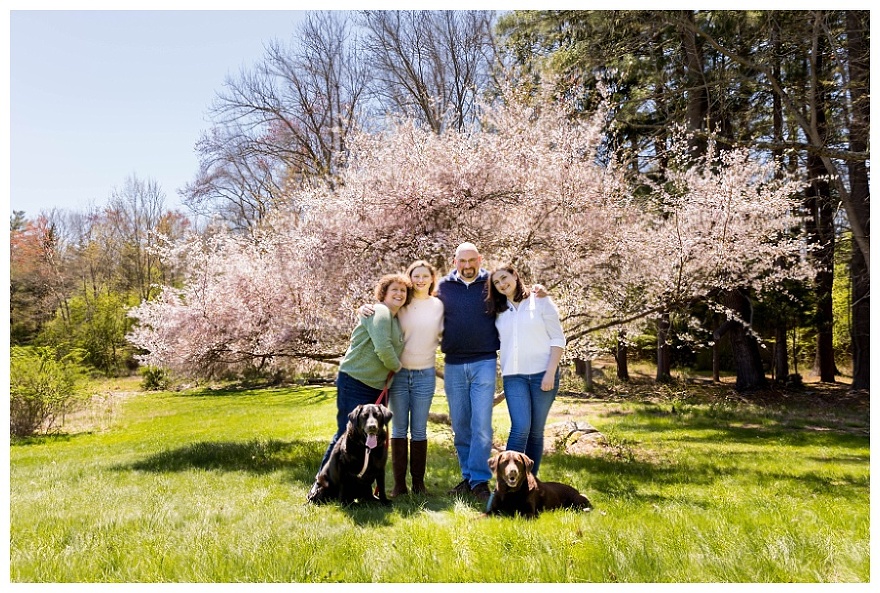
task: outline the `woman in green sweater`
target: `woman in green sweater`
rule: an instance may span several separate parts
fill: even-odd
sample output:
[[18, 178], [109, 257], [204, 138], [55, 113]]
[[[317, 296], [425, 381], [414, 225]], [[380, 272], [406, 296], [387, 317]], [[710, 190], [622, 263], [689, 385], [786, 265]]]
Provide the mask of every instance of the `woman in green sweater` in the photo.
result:
[[397, 313], [411, 298], [412, 284], [408, 276], [401, 274], [391, 274], [382, 277], [377, 284], [374, 292], [377, 302], [374, 306], [375, 314], [370, 317], [361, 317], [351, 336], [349, 347], [341, 362], [337, 380], [337, 430], [319, 466], [319, 472], [329, 458], [334, 445], [346, 429], [349, 414], [360, 404], [375, 403], [385, 384], [390, 372], [397, 372], [401, 367], [400, 357], [404, 344]]

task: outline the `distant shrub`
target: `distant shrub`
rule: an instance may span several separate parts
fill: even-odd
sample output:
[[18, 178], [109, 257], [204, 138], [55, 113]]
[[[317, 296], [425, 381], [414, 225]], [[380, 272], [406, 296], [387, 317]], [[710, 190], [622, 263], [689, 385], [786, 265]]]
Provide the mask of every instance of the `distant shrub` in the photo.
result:
[[22, 347], [16, 346], [11, 348], [10, 359], [10, 435], [18, 437], [30, 436], [42, 429], [49, 432], [64, 415], [76, 409], [85, 398], [81, 388], [88, 369], [81, 364], [84, 353], [75, 350], [60, 358], [53, 347]]
[[169, 372], [165, 369], [158, 367], [148, 366], [141, 369], [141, 373], [142, 379], [141, 384], [141, 388], [146, 391], [161, 391], [169, 389], [171, 385], [171, 378]]
[[74, 296], [66, 303], [67, 315], [61, 315], [59, 310], [54, 319], [45, 323], [35, 343], [56, 347], [60, 353], [68, 345], [83, 351], [82, 362], [97, 369], [109, 377], [123, 376], [128, 374], [135, 363], [133, 346], [126, 339], [126, 334], [131, 328], [133, 320], [126, 315], [127, 307], [137, 304], [138, 300], [126, 295], [102, 292], [93, 298]]

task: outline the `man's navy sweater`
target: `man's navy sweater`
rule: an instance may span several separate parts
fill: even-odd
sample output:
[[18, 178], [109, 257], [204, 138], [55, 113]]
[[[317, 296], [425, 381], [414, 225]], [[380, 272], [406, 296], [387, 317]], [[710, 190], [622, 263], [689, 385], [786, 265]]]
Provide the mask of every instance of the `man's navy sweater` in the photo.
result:
[[494, 359], [500, 347], [499, 337], [495, 324], [495, 316], [488, 313], [486, 299], [488, 289], [489, 273], [485, 270], [481, 269], [476, 279], [470, 284], [464, 283], [455, 270], [443, 278], [438, 285], [437, 297], [444, 303], [444, 323], [441, 347], [446, 363], [459, 364]]

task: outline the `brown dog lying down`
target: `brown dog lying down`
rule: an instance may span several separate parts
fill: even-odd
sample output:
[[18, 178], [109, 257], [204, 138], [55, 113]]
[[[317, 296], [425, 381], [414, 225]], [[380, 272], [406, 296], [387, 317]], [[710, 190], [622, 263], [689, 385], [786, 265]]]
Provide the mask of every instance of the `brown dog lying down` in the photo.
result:
[[489, 460], [489, 464], [496, 476], [496, 487], [487, 506], [486, 515], [511, 515], [520, 514], [530, 518], [536, 517], [541, 511], [559, 508], [568, 508], [588, 511], [592, 509], [590, 501], [571, 486], [556, 482], [541, 482], [531, 472], [533, 461], [524, 453], [513, 451], [505, 451]]
[[[308, 496], [309, 501], [316, 504], [335, 500], [345, 504], [350, 504], [357, 500], [361, 502], [378, 502], [390, 504], [385, 492], [385, 471], [388, 455], [386, 440], [388, 425], [393, 413], [383, 405], [365, 404], [356, 407], [349, 415], [346, 429], [336, 443], [327, 462], [319, 472]], [[374, 481], [378, 497], [373, 492]]]

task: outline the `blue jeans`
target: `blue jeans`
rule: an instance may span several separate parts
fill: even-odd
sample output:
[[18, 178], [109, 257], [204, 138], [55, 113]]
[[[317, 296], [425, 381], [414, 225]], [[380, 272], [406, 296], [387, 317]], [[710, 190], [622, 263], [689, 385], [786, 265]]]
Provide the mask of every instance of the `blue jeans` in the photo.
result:
[[457, 364], [445, 364], [444, 386], [448, 401], [455, 446], [463, 478], [473, 487], [478, 484], [488, 482], [492, 475], [488, 465], [492, 444], [492, 417], [496, 371], [496, 359]]
[[318, 473], [322, 469], [328, 460], [335, 444], [345, 431], [348, 423], [348, 416], [358, 405], [375, 403], [382, 390], [371, 387], [343, 372], [339, 372], [336, 380], [337, 390], [337, 431], [330, 443], [319, 466]]
[[393, 415], [391, 433], [391, 438], [407, 438], [409, 431], [413, 441], [427, 441], [427, 423], [436, 385], [436, 370], [432, 367], [427, 369], [402, 369], [395, 374], [393, 381], [389, 390], [389, 407]]
[[503, 376], [504, 391], [511, 422], [511, 427], [506, 449], [524, 453], [534, 461], [532, 473], [537, 476], [541, 459], [543, 454], [545, 425], [550, 409], [559, 389], [559, 374], [557, 370], [554, 388], [550, 391], [541, 391], [541, 384], [544, 373], [528, 375], [513, 375]]

